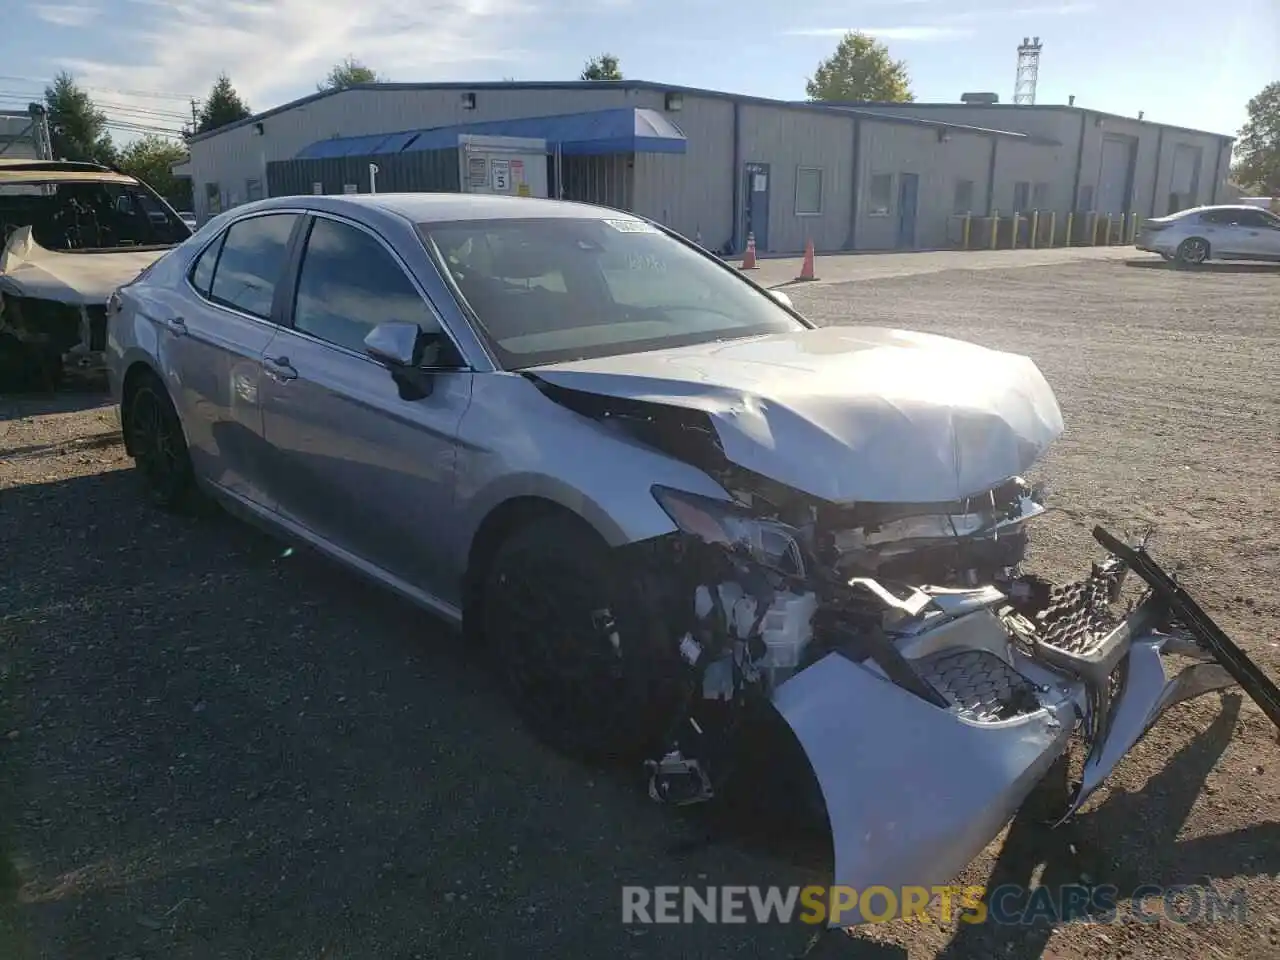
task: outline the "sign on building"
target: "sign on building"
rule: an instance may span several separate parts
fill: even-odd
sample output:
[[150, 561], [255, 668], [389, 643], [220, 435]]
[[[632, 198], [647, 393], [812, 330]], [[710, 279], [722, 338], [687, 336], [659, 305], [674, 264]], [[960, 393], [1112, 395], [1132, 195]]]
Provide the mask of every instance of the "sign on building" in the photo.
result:
[[491, 168], [492, 170], [492, 188], [496, 191], [507, 192], [510, 188], [510, 161], [503, 159], [495, 159], [492, 160]]

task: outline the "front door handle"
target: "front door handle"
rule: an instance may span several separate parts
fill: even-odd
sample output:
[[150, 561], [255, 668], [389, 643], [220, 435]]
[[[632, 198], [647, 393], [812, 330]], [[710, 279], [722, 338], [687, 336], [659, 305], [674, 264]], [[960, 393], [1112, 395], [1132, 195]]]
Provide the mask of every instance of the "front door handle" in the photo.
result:
[[274, 358], [264, 358], [264, 364], [270, 376], [279, 381], [285, 381], [297, 379], [298, 373], [292, 366], [287, 356], [282, 355]]

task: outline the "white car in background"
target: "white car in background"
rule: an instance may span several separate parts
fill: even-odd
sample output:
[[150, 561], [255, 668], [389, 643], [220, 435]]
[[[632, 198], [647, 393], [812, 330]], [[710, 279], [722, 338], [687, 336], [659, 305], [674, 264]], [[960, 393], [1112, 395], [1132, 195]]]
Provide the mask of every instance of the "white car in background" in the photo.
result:
[[1168, 216], [1144, 221], [1134, 242], [1137, 249], [1159, 254], [1166, 259], [1186, 264], [1199, 264], [1212, 260], [1250, 260], [1280, 262], [1280, 217], [1256, 206], [1238, 204], [1192, 208]]

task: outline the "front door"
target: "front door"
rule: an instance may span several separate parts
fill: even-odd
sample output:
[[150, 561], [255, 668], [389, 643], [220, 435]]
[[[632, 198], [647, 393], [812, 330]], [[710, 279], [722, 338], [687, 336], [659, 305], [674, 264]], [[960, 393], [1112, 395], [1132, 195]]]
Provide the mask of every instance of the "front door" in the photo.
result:
[[745, 168], [745, 229], [747, 236], [754, 236], [756, 250], [761, 253], [768, 249], [769, 204], [770, 186], [770, 165], [762, 163], [746, 163]]
[[296, 295], [283, 327], [265, 356], [262, 401], [265, 437], [274, 456], [268, 482], [280, 513], [339, 549], [429, 594], [447, 593], [442, 553], [424, 549], [434, 527], [451, 508], [454, 492], [457, 427], [471, 398], [471, 374], [460, 370], [437, 374], [429, 397], [403, 400], [390, 373], [364, 353], [363, 339], [378, 324], [389, 321], [416, 322], [431, 333], [442, 330], [439, 319], [390, 248], [369, 231], [348, 221], [319, 216], [313, 220], [301, 257]]
[[1260, 210], [1243, 210], [1238, 213], [1236, 226], [1238, 255], [1245, 258], [1275, 261], [1280, 260], [1280, 220], [1270, 213]]
[[911, 173], [902, 173], [900, 177], [899, 200], [899, 213], [897, 247], [901, 249], [913, 249], [916, 245], [916, 229], [918, 194], [918, 175]]
[[267, 455], [263, 439], [260, 394], [262, 375], [261, 356], [278, 332], [278, 288], [285, 273], [290, 238], [301, 217], [293, 213], [274, 213], [237, 220], [198, 256], [188, 277], [195, 293], [174, 291], [170, 302], [156, 308], [163, 361], [187, 435], [189, 451], [196, 472], [237, 496], [268, 509], [273, 506], [263, 484]]

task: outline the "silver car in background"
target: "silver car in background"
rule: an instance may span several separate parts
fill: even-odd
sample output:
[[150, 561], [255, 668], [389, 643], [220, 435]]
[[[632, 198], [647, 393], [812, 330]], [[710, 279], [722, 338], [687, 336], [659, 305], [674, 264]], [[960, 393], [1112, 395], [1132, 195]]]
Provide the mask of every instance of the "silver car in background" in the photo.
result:
[[[862, 326], [814, 327], [785, 301], [661, 226], [602, 207], [524, 198], [418, 194], [271, 198], [225, 212], [112, 298], [108, 366], [127, 445], [151, 498], [166, 508], [187, 504], [198, 490], [462, 625], [465, 642], [482, 643], [521, 713], [547, 742], [581, 756], [645, 758], [652, 797], [676, 805], [755, 788], [743, 769], [783, 784], [790, 816], [805, 802], [830, 827], [838, 885], [929, 886], [951, 880], [999, 831], [1081, 731], [1090, 750], [1080, 789], [1062, 807], [1074, 811], [1171, 703], [1243, 680], [1204, 623], [1155, 595], [1123, 620], [1106, 613], [1128, 568], [1159, 586], [1143, 557], [1115, 542], [1089, 576], [1063, 589], [1020, 571], [1030, 522], [1046, 509], [1023, 476], [1064, 428], [1055, 396], [1032, 360], [936, 336]], [[1167, 680], [1163, 652], [1200, 660]], [[833, 926], [860, 923], [857, 911], [830, 918]]]
[[1144, 220], [1134, 241], [1137, 249], [1159, 254], [1166, 259], [1185, 264], [1199, 264], [1212, 260], [1248, 260], [1280, 262], [1280, 217], [1270, 212], [1248, 204], [1197, 207], [1164, 217]]

